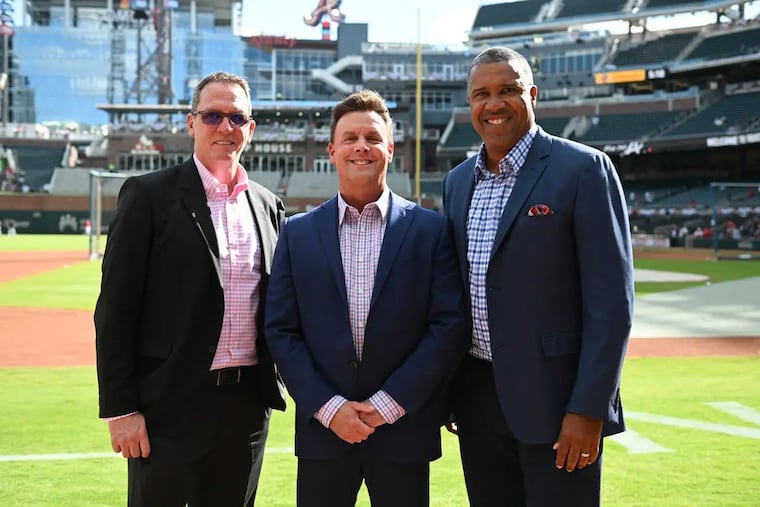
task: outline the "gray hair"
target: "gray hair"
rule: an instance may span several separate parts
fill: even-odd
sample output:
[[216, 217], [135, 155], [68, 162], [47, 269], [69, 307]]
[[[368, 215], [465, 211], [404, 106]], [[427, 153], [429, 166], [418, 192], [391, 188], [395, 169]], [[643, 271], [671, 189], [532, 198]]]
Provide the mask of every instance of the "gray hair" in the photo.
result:
[[467, 73], [467, 84], [473, 69], [476, 65], [514, 61], [518, 62], [518, 70], [521, 77], [525, 80], [526, 84], [533, 85], [533, 71], [527, 59], [520, 53], [513, 49], [506, 47], [491, 47], [482, 51], [475, 57], [471, 63]]
[[218, 71], [210, 74], [205, 77], [199, 82], [194, 91], [192, 100], [191, 111], [196, 111], [200, 100], [200, 95], [202, 90], [206, 85], [217, 82], [241, 86], [242, 90], [243, 88], [250, 105], [251, 101], [251, 93], [249, 85], [246, 79], [238, 75], [222, 71]]

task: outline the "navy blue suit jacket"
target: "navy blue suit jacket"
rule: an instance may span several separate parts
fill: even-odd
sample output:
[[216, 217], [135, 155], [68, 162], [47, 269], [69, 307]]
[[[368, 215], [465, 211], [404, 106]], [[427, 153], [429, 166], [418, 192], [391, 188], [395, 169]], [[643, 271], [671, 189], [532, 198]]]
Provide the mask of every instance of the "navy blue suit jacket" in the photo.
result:
[[[339, 241], [337, 196], [308, 213], [291, 217], [284, 223], [275, 253], [268, 292], [265, 332], [273, 356], [296, 403], [296, 455], [308, 459], [337, 459], [357, 452], [366, 460], [405, 462], [429, 461], [440, 456], [440, 427], [449, 412], [445, 397], [445, 385], [465, 353], [467, 341], [465, 299], [449, 225], [443, 216], [391, 194], [385, 234], [380, 254], [366, 327], [362, 361], [358, 360], [354, 349]], [[312, 416], [336, 394], [349, 400], [364, 401], [381, 389], [385, 391], [408, 412], [394, 424], [381, 426], [362, 444], [347, 444]]]
[[[603, 436], [625, 430], [619, 392], [621, 370], [632, 321], [633, 299], [633, 272], [628, 217], [621, 186], [612, 163], [604, 153], [578, 143], [550, 135], [539, 129], [498, 224], [486, 279], [493, 367], [501, 408], [517, 439], [526, 443], [550, 443], [556, 441], [566, 411], [604, 420]], [[466, 223], [474, 186], [475, 155], [449, 172], [444, 183], [444, 206], [453, 226], [463, 281], [468, 279]], [[528, 216], [531, 206], [546, 204], [554, 214]]]

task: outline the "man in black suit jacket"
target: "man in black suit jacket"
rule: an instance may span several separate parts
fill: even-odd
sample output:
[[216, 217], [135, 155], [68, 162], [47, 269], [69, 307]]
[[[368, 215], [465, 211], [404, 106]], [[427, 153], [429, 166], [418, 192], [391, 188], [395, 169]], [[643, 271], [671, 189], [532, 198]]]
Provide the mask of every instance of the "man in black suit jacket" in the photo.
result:
[[248, 82], [237, 76], [219, 71], [204, 78], [196, 88], [187, 122], [194, 144], [194, 157], [181, 165], [126, 180], [120, 192], [116, 216], [110, 228], [103, 264], [102, 286], [95, 312], [97, 363], [101, 417], [108, 421], [113, 450], [128, 458], [129, 506], [228, 506], [253, 505], [262, 461], [271, 408], [285, 409], [285, 402], [263, 334], [263, 301], [274, 248], [284, 212], [280, 199], [248, 178], [238, 160], [255, 131]]

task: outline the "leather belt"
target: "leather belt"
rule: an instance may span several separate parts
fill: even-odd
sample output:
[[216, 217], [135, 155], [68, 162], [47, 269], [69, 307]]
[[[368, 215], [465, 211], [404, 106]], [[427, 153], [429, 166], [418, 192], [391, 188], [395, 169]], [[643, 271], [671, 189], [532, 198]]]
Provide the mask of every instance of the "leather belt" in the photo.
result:
[[255, 365], [249, 366], [242, 366], [225, 368], [209, 371], [209, 379], [210, 383], [216, 386], [225, 386], [234, 385], [251, 382], [254, 376]]

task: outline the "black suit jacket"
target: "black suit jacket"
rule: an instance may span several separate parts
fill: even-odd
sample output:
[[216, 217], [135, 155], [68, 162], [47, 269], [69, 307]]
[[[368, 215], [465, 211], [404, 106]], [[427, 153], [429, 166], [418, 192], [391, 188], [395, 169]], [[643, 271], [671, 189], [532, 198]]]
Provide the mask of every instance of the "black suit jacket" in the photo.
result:
[[[208, 382], [209, 371], [221, 330], [224, 307], [216, 238], [203, 187], [194, 162], [190, 159], [181, 165], [126, 180], [120, 192], [116, 216], [111, 224], [103, 262], [101, 291], [95, 310], [96, 343], [100, 409], [101, 418], [141, 411], [145, 415], [151, 440], [157, 432], [161, 436], [203, 438], [204, 416], [208, 410], [200, 396]], [[263, 187], [249, 180], [248, 198], [256, 224], [262, 253], [262, 301], [266, 290], [272, 257], [284, 211], [281, 200]], [[254, 385], [269, 408], [285, 409], [285, 400], [262, 330], [263, 305], [259, 308], [257, 345], [260, 379]]]

